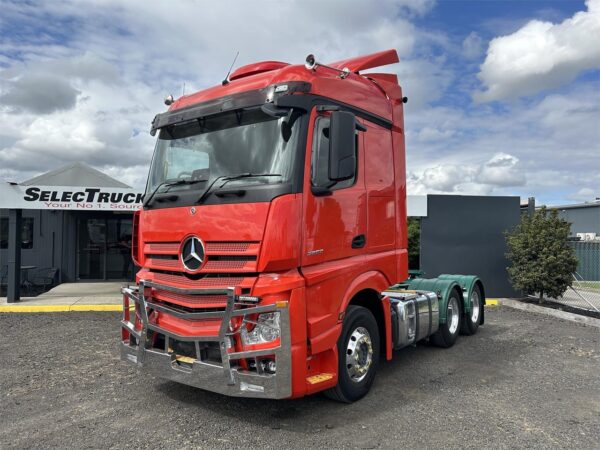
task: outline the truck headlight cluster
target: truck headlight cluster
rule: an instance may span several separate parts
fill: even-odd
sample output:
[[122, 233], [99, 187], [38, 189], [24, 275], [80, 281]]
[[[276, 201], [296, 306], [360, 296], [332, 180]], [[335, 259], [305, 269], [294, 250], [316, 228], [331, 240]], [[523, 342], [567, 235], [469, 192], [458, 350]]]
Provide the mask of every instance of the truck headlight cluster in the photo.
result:
[[249, 345], [266, 343], [274, 341], [280, 337], [280, 312], [272, 312], [270, 313], [260, 314], [257, 319], [255, 327], [249, 332], [246, 327], [242, 327], [241, 334], [243, 345]]

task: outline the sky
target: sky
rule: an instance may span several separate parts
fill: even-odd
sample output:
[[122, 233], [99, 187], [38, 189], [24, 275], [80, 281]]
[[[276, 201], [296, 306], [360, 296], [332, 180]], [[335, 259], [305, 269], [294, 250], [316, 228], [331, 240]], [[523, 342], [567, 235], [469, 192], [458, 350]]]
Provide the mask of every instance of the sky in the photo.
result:
[[278, 60], [301, 64], [309, 52], [325, 63], [391, 48], [398, 50], [401, 62], [385, 69], [397, 74], [408, 101], [405, 107], [408, 194], [512, 195], [536, 197], [538, 203], [561, 204], [590, 201], [600, 196], [600, 0], [494, 0], [264, 1], [54, 0], [50, 2], [0, 0], [0, 179], [19, 182], [74, 161], [82, 161], [134, 187], [143, 189], [155, 142], [148, 132], [154, 114], [165, 111], [164, 95], [188, 93], [220, 83], [238, 50], [240, 54], [235, 67], [262, 60]]

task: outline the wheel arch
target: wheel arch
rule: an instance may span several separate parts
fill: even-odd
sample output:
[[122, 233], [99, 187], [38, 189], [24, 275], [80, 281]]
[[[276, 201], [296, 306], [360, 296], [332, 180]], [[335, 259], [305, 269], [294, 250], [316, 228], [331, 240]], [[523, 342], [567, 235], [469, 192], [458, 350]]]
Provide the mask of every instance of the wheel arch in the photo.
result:
[[[482, 305], [484, 307], [486, 303], [485, 298], [486, 300], [484, 285], [480, 278], [474, 275], [465, 275], [443, 274], [437, 278], [448, 280], [452, 280], [458, 283], [463, 292], [463, 306], [464, 312], [469, 313], [471, 309], [471, 305], [469, 300], [475, 287], [479, 287], [481, 295]], [[484, 312], [485, 308], [482, 308], [482, 311], [480, 315], [480, 324], [484, 324]]]
[[375, 271], [370, 271], [362, 274], [351, 283], [347, 290], [340, 308], [338, 317], [343, 319], [345, 312], [350, 305], [362, 306], [371, 311], [378, 325], [380, 337], [381, 350], [382, 354], [391, 356], [391, 330], [389, 326], [389, 308], [386, 315], [385, 305], [380, 294], [390, 286], [390, 282], [381, 272]]
[[447, 305], [450, 295], [454, 291], [456, 290], [463, 313], [465, 300], [463, 295], [463, 291], [458, 283], [454, 279], [437, 277], [430, 279], [418, 278], [407, 281], [407, 289], [422, 291], [430, 291], [436, 293], [439, 300], [439, 323], [446, 323], [446, 315]]

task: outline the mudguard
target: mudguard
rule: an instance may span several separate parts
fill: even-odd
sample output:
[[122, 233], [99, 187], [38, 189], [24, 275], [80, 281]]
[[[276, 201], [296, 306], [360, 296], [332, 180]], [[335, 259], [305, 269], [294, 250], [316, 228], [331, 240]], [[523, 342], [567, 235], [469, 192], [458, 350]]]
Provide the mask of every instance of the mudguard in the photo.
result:
[[[484, 287], [482, 282], [477, 276], [473, 275], [443, 274], [437, 278], [447, 280], [453, 280], [459, 285], [463, 292], [463, 307], [465, 313], [471, 313], [471, 300], [470, 302], [471, 295], [475, 286], [479, 286], [482, 298], [482, 305], [485, 306], [486, 302]], [[482, 312], [480, 316], [480, 324], [484, 324], [484, 312], [485, 308], [482, 308]]]

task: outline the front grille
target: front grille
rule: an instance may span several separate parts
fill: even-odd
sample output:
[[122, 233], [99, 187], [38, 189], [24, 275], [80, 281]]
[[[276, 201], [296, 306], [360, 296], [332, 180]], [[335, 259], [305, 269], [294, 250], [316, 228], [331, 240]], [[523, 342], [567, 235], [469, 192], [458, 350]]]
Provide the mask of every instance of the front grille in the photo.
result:
[[246, 266], [250, 266], [249, 269], [256, 265], [244, 260], [210, 260], [205, 263], [204, 269], [209, 270], [229, 271], [234, 270], [238, 270], [246, 268]]
[[231, 287], [245, 284], [246, 277], [240, 276], [206, 276], [197, 280], [191, 279], [181, 274], [154, 272], [153, 278], [156, 283], [160, 284], [164, 284], [175, 287], [192, 288], [190, 289], [196, 288], [200, 289], [204, 288], [227, 287]]
[[[252, 273], [257, 272], [257, 261], [260, 243], [256, 241], [208, 241], [204, 243], [206, 262], [199, 273], [220, 273], [224, 272], [245, 273]], [[146, 242], [144, 246], [145, 262], [144, 266], [151, 270], [178, 272], [184, 272], [185, 270], [180, 259], [180, 242]]]
[[206, 243], [206, 248], [207, 252], [247, 252], [252, 245], [258, 245], [258, 242], [237, 242], [215, 241], [210, 241]]
[[227, 301], [227, 295], [193, 295], [181, 294], [163, 290], [153, 289], [153, 297], [163, 302], [166, 302], [189, 308], [225, 308]]
[[145, 246], [145, 252], [148, 253], [173, 254], [177, 254], [179, 251], [180, 244], [176, 242], [175, 243], [163, 242], [158, 242], [154, 243], [147, 243]]
[[164, 270], [181, 270], [181, 262], [176, 259], [158, 258], [154, 256], [146, 259], [146, 266], [154, 268]]

